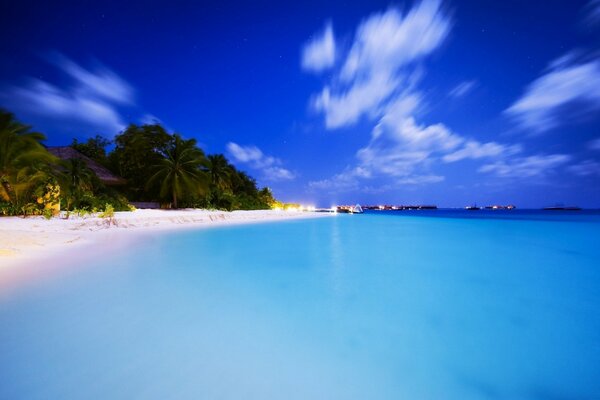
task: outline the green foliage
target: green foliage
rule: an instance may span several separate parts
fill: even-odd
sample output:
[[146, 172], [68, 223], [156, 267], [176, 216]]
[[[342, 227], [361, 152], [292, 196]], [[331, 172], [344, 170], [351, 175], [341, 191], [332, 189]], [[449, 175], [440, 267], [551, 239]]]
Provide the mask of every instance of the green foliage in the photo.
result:
[[208, 180], [206, 174], [199, 168], [204, 164], [206, 159], [202, 150], [197, 147], [195, 139], [186, 140], [182, 139], [179, 135], [175, 134], [172, 141], [163, 154], [163, 158], [158, 165], [154, 168], [155, 172], [146, 185], [151, 186], [159, 181], [160, 190], [159, 194], [161, 198], [169, 198], [173, 203], [174, 208], [178, 208], [178, 200], [186, 197], [190, 198], [202, 196], [208, 190]]
[[[55, 215], [61, 207], [67, 211], [67, 219], [71, 212], [81, 216], [103, 209], [105, 213], [109, 211], [131, 211], [128, 199], [139, 201], [169, 201], [174, 209], [180, 206], [227, 210], [250, 209], [268, 209], [278, 204], [268, 188], [259, 189], [254, 179], [244, 172], [237, 170], [222, 153], [206, 156], [194, 139], [186, 140], [177, 134], [170, 134], [160, 125], [131, 125], [114, 140], [115, 148], [108, 154], [107, 149], [111, 142], [100, 135], [81, 143], [74, 139], [71, 146], [87, 157], [107, 167], [114, 173], [126, 179], [127, 184], [119, 188], [106, 187], [88, 166], [85, 160], [78, 158], [60, 161], [49, 153], [41, 143], [45, 138], [42, 134], [31, 132], [29, 127], [15, 120], [14, 115], [0, 110], [0, 216], [15, 215]], [[49, 196], [49, 184], [56, 193]]]
[[109, 162], [113, 171], [127, 180], [126, 195], [132, 199], [142, 201], [152, 201], [159, 198], [160, 186], [156, 180], [152, 186], [147, 184], [154, 174], [155, 166], [161, 164], [166, 153], [173, 141], [173, 137], [161, 126], [157, 124], [139, 126], [132, 124], [127, 127], [125, 131], [115, 137], [115, 148], [109, 156]]
[[215, 154], [207, 156], [206, 168], [210, 178], [211, 191], [226, 191], [231, 189], [232, 180], [231, 180], [234, 169], [229, 163], [223, 154]]
[[115, 214], [115, 212], [114, 208], [111, 204], [107, 203], [105, 205], [104, 211], [99, 214], [99, 217], [102, 218], [110, 218], [108, 219], [114, 218]]
[[91, 215], [91, 214], [96, 212], [95, 208], [94, 211], [83, 208], [84, 209], [74, 209], [73, 211], [75, 214], [76, 215], [81, 218], [85, 218], [87, 216]]
[[105, 220], [106, 225], [110, 226], [111, 225], [117, 225], [117, 222], [114, 217], [115, 217], [114, 209], [111, 205], [107, 203], [105, 206], [104, 211], [101, 212], [98, 216], [103, 219]]
[[51, 166], [58, 161], [45, 149], [41, 143], [46, 137], [38, 132], [31, 132], [29, 127], [16, 120], [13, 114], [0, 110], [0, 199], [19, 207], [32, 200], [33, 192], [39, 185], [43, 185], [45, 181], [51, 174]]
[[0, 216], [14, 216], [19, 214], [19, 207], [18, 207], [14, 204], [7, 202], [0, 201]]
[[267, 209], [272, 209], [276, 207], [278, 202], [274, 197], [270, 188], [266, 187], [259, 191], [259, 198], [262, 205]]
[[112, 142], [109, 140], [97, 134], [94, 138], [89, 138], [86, 142], [80, 143], [77, 139], [73, 139], [73, 140], [70, 146], [82, 154], [99, 163], [105, 166], [108, 166], [108, 161], [106, 149]]
[[43, 210], [42, 211], [42, 215], [46, 220], [50, 220], [55, 214], [52, 209], [45, 209]]
[[73, 209], [73, 211], [82, 210], [86, 210], [89, 212], [95, 212], [98, 210], [105, 208], [105, 204], [110, 204], [115, 211], [132, 211], [130, 204], [124, 196], [112, 193], [111, 194], [101, 193], [95, 194], [88, 193], [84, 195]]
[[94, 187], [100, 185], [99, 180], [82, 159], [73, 158], [61, 162], [61, 170], [58, 176], [61, 182], [63, 190], [64, 208], [69, 211], [74, 207], [80, 206], [80, 202], [85, 195], [94, 193]]
[[42, 215], [47, 216], [47, 215], [52, 216], [58, 215], [60, 212], [60, 201], [61, 189], [59, 185], [55, 182], [49, 181], [44, 187], [37, 190], [36, 195], [37, 195], [36, 202], [40, 208]]
[[43, 211], [36, 203], [26, 203], [19, 207], [17, 216], [18, 215], [22, 215], [25, 219], [25, 217], [30, 216], [41, 215]]

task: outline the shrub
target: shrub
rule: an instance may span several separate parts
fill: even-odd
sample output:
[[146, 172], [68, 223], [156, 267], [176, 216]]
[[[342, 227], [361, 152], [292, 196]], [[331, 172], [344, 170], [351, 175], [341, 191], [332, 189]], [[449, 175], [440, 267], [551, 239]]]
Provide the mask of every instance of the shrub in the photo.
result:
[[0, 216], [14, 216], [19, 214], [19, 210], [17, 206], [11, 203], [5, 202], [0, 202]]
[[110, 219], [114, 218], [114, 208], [111, 204], [107, 203], [106, 202], [104, 211], [99, 214], [99, 217], [103, 218], [107, 218]]

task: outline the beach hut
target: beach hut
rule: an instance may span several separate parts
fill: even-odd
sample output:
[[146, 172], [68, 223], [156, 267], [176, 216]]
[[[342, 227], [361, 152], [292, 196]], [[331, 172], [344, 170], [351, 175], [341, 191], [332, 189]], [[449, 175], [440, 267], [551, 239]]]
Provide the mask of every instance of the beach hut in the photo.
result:
[[88, 168], [94, 172], [103, 184], [110, 186], [118, 186], [126, 184], [126, 180], [112, 173], [106, 168], [90, 158], [84, 155], [75, 149], [69, 146], [61, 146], [57, 147], [47, 147], [47, 149], [50, 153], [59, 158], [64, 160], [73, 159], [79, 159], [85, 162]]

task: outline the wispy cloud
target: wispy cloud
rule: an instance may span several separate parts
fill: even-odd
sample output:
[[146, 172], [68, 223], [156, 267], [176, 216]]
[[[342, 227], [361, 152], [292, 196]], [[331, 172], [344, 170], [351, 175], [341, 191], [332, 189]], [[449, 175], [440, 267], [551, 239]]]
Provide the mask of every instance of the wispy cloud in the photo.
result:
[[134, 98], [134, 90], [128, 83], [111, 70], [99, 64], [93, 72], [82, 67], [63, 55], [59, 54], [54, 54], [50, 59], [61, 69], [75, 80], [76, 84], [75, 89], [81, 92], [80, 94], [92, 97], [100, 97], [118, 103], [132, 103]]
[[327, 128], [332, 129], [354, 124], [362, 117], [377, 118], [385, 111], [387, 104], [395, 99], [394, 94], [406, 91], [418, 75], [413, 71], [408, 71], [407, 67], [434, 51], [444, 41], [451, 27], [450, 19], [442, 12], [440, 0], [423, 0], [405, 14], [393, 7], [384, 12], [371, 15], [359, 25], [350, 49], [341, 62], [341, 68], [337, 70], [332, 79], [312, 101], [316, 110], [324, 114]]
[[131, 86], [114, 72], [105, 67], [101, 66], [93, 70], [86, 69], [67, 58], [61, 55], [55, 55], [50, 59], [62, 72], [71, 78], [72, 82], [68, 87], [60, 87], [38, 79], [30, 79], [28, 83], [21, 87], [10, 87], [3, 97], [3, 101], [10, 101], [11, 107], [26, 114], [37, 114], [49, 119], [57, 119], [70, 121], [101, 131], [108, 135], [112, 135], [125, 128], [125, 123], [118, 109], [118, 105], [131, 105], [134, 101], [134, 92]]
[[[452, 23], [449, 16], [444, 13], [440, 0], [422, 0], [405, 14], [393, 7], [384, 12], [374, 14], [361, 22], [349, 51], [340, 61], [341, 67], [330, 81], [313, 100], [314, 107], [324, 114], [326, 127], [332, 129], [355, 124], [363, 117], [377, 121], [371, 132], [369, 143], [357, 151], [355, 162], [343, 171], [327, 179], [310, 182], [309, 187], [313, 189], [333, 191], [348, 191], [363, 187], [369, 181], [385, 179], [381, 188], [395, 188], [408, 185], [429, 184], [444, 181], [444, 176], [432, 172], [433, 166], [442, 162], [449, 163], [467, 159], [477, 159], [490, 158], [496, 160], [511, 156], [521, 151], [520, 145], [506, 145], [494, 142], [485, 143], [460, 135], [441, 123], [427, 125], [418, 122], [417, 116], [422, 112], [424, 100], [417, 87], [423, 73], [418, 62], [438, 48], [449, 33]], [[463, 96], [476, 86], [476, 81], [465, 81], [453, 90], [452, 96]]]
[[584, 8], [585, 16], [583, 22], [588, 25], [593, 25], [600, 24], [600, 0], [590, 0]]
[[546, 131], [555, 127], [566, 121], [565, 106], [577, 105], [577, 113], [594, 112], [600, 109], [600, 60], [596, 59], [585, 62], [576, 62], [574, 54], [570, 53], [551, 63], [548, 71], [529, 85], [522, 96], [504, 112], [514, 118], [521, 127], [535, 133]]
[[414, 175], [403, 177], [394, 178], [384, 185], [376, 186], [368, 186], [363, 185], [359, 178], [361, 174], [360, 168], [355, 168], [336, 175], [328, 179], [308, 182], [308, 189], [323, 191], [329, 193], [348, 192], [356, 190], [360, 188], [361, 192], [368, 193], [381, 193], [409, 186], [414, 186], [437, 183], [444, 181], [446, 177], [432, 174], [420, 175]]
[[354, 190], [359, 187], [359, 182], [356, 177], [352, 171], [348, 171], [332, 176], [331, 178], [313, 181], [308, 182], [308, 188], [312, 190], [326, 191], [331, 193], [336, 192], [345, 192]]
[[525, 178], [540, 177], [548, 174], [565, 165], [571, 160], [571, 156], [564, 154], [554, 154], [550, 155], [537, 155], [531, 156], [499, 161], [481, 166], [478, 171], [482, 173], [491, 173], [498, 177], [509, 178]]
[[600, 150], [600, 137], [589, 142], [588, 145], [589, 149], [596, 150]]
[[302, 61], [301, 59], [302, 68], [309, 71], [320, 72], [333, 66], [335, 62], [335, 57], [336, 47], [332, 24], [328, 22], [323, 31], [319, 33], [316, 37], [306, 44], [302, 50]]
[[477, 159], [489, 157], [504, 156], [510, 156], [522, 151], [522, 146], [517, 144], [515, 145], [505, 145], [494, 142], [482, 143], [475, 140], [467, 140], [461, 148], [442, 157], [442, 161], [449, 163], [459, 161], [465, 159]]
[[566, 169], [572, 173], [579, 176], [600, 176], [600, 162], [593, 160], [585, 160], [570, 166]]
[[159, 118], [154, 115], [150, 114], [144, 114], [139, 120], [140, 123], [143, 124], [163, 124], [163, 123]]
[[281, 166], [282, 162], [277, 158], [265, 155], [258, 147], [250, 145], [248, 146], [242, 146], [233, 142], [229, 142], [226, 147], [228, 152], [236, 163], [244, 164], [253, 169], [262, 172], [264, 179], [272, 181], [291, 180], [295, 178], [295, 174], [289, 170], [284, 168]]
[[483, 143], [463, 136], [453, 132], [443, 124], [419, 125], [412, 116], [397, 111], [384, 114], [377, 126], [372, 130], [370, 143], [356, 152], [356, 164], [329, 179], [311, 182], [309, 188], [348, 191], [358, 188], [362, 182], [383, 177], [391, 183], [385, 187], [396, 188], [401, 186], [438, 183], [444, 180], [444, 176], [430, 172], [438, 162], [451, 163], [466, 159], [481, 159], [488, 158], [499, 160], [512, 156], [522, 151], [521, 145], [506, 145], [493, 142]]
[[458, 147], [463, 139], [454, 134], [442, 124], [438, 124], [426, 126], [419, 126], [412, 117], [398, 119], [388, 113], [375, 128], [370, 143], [356, 153], [360, 166], [372, 175], [385, 175], [393, 177], [406, 177], [411, 175], [417, 167], [421, 170], [431, 163], [431, 156], [436, 153], [449, 151]]
[[97, 98], [67, 91], [40, 80], [31, 80], [27, 86], [19, 88], [13, 88], [10, 92], [15, 107], [28, 113], [38, 114], [50, 118], [57, 118], [78, 121], [98, 129], [105, 130], [109, 133], [113, 134], [123, 129], [125, 125], [118, 111], [109, 103]]
[[385, 12], [372, 15], [360, 24], [350, 52], [344, 63], [340, 76], [347, 81], [370, 75], [377, 72], [385, 71], [392, 74], [400, 67], [413, 62], [430, 53], [438, 47], [446, 37], [450, 28], [450, 19], [442, 13], [440, 0], [423, 0], [412, 8], [408, 13], [404, 14], [396, 8], [390, 8]]
[[462, 82], [453, 88], [449, 93], [450, 96], [455, 98], [459, 98], [464, 96], [470, 92], [477, 86], [477, 82], [473, 80], [469, 81], [466, 81]]
[[383, 109], [382, 104], [396, 89], [401, 84], [399, 80], [385, 73], [373, 75], [361, 82], [358, 82], [345, 92], [334, 92], [330, 86], [326, 86], [319, 95], [315, 98], [313, 103], [316, 110], [325, 113], [325, 118], [326, 126], [331, 129], [346, 126], [356, 123], [364, 114], [373, 117], [380, 115]]
[[296, 178], [295, 174], [289, 170], [281, 167], [274, 166], [268, 167], [263, 169], [263, 174], [266, 180], [271, 181], [275, 181], [292, 180]]

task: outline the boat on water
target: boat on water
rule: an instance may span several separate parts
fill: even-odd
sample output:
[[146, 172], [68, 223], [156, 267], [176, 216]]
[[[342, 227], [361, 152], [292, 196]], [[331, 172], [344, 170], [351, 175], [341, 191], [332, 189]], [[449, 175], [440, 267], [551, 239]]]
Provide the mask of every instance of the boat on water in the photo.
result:
[[582, 210], [580, 207], [576, 206], [559, 206], [561, 205], [557, 206], [544, 207], [542, 210], [547, 211], [578, 211]]
[[473, 211], [477, 210], [481, 210], [481, 207], [479, 207], [476, 205], [473, 205], [465, 207], [465, 210]]
[[489, 206], [485, 206], [485, 209], [488, 210], [512, 210], [516, 208], [514, 205], [491, 205]]
[[353, 206], [337, 206], [337, 212], [340, 213], [357, 214], [361, 214], [364, 212], [360, 204], [357, 204]]

